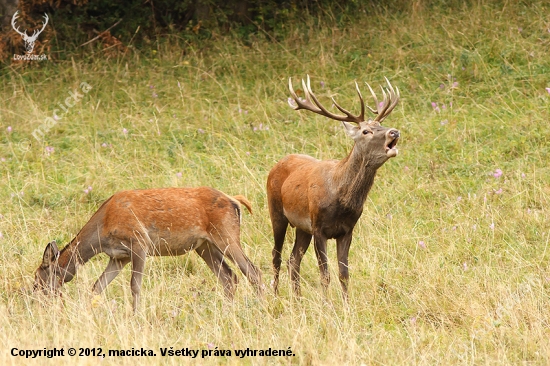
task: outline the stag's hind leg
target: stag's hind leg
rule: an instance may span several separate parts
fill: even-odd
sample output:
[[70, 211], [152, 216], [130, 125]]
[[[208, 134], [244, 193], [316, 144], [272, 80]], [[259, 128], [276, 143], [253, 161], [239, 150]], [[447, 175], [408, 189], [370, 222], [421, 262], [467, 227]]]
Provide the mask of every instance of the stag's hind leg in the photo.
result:
[[124, 266], [130, 262], [130, 258], [125, 258], [119, 259], [111, 257], [109, 262], [106, 268], [102, 274], [95, 283], [92, 291], [98, 294], [102, 292], [107, 286], [120, 272], [124, 267]]
[[289, 223], [286, 217], [282, 214], [282, 210], [275, 212], [270, 208], [270, 213], [274, 238], [274, 247], [272, 251], [272, 259], [274, 278], [273, 285], [273, 289], [276, 295], [278, 293], [279, 277], [282, 260], [282, 252], [285, 238], [287, 230]]
[[233, 298], [236, 286], [238, 282], [238, 278], [225, 261], [222, 252], [214, 245], [207, 242], [197, 248], [196, 251], [207, 264], [212, 271], [216, 276], [222, 285], [225, 293], [228, 298]]
[[301, 296], [300, 279], [300, 268], [303, 257], [309, 246], [311, 241], [312, 235], [306, 232], [296, 228], [296, 237], [295, 242], [289, 261], [289, 270], [294, 292], [296, 296]]

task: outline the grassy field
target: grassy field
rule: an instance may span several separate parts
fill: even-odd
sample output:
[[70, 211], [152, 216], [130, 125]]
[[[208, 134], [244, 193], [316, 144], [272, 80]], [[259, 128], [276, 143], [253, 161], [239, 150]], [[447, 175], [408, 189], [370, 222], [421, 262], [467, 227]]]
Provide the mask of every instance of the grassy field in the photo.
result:
[[[382, 10], [356, 15], [354, 22], [341, 26], [319, 19], [288, 26], [286, 37], [277, 40], [261, 34], [244, 43], [231, 35], [219, 35], [199, 46], [169, 34], [146, 50], [130, 50], [125, 56], [107, 57], [92, 47], [67, 61], [47, 62], [38, 67], [4, 69], [1, 73], [0, 104], [0, 215], [0, 327], [0, 364], [30, 364], [26, 359], [9, 355], [12, 348], [25, 349], [99, 347], [107, 349], [153, 349], [158, 357], [68, 357], [34, 360], [34, 364], [240, 364], [453, 364], [522, 364], [545, 365], [550, 363], [550, 227], [548, 206], [550, 198], [550, 7], [543, 1], [497, 5], [480, 3], [466, 7], [421, 7], [417, 1], [406, 14]], [[357, 226], [350, 252], [350, 302], [343, 304], [338, 281], [335, 244], [328, 242], [332, 281], [327, 296], [323, 298], [313, 247], [307, 252], [302, 267], [303, 299], [293, 299], [285, 263], [279, 298], [268, 292], [262, 302], [241, 273], [235, 302], [228, 302], [211, 272], [196, 254], [147, 260], [140, 314], [132, 315], [128, 266], [100, 297], [91, 295], [91, 287], [108, 262], [102, 254], [80, 268], [75, 280], [65, 285], [62, 299], [47, 300], [31, 293], [34, 269], [39, 265], [44, 247], [52, 239], [65, 246], [106, 198], [118, 190], [175, 186], [211, 186], [233, 195], [244, 194], [253, 203], [254, 215], [243, 215], [242, 244], [247, 255], [262, 269], [264, 282], [270, 285], [272, 237], [267, 208], [265, 182], [271, 166], [289, 153], [306, 153], [321, 159], [344, 158], [353, 145], [337, 122], [306, 112], [296, 112], [287, 106], [289, 75], [296, 80], [310, 73], [314, 90], [326, 104], [333, 94], [343, 106], [358, 110], [353, 81], [382, 84], [384, 75], [401, 90], [401, 102], [384, 124], [401, 130], [400, 154], [380, 169]], [[160, 347], [232, 350], [232, 357], [160, 357]], [[235, 357], [234, 349], [292, 349], [293, 357]], [[65, 111], [59, 107], [76, 89], [82, 96]], [[293, 233], [288, 236], [283, 259], [288, 259]], [[39, 142], [32, 134], [39, 127], [46, 132]], [[86, 94], [81, 91], [82, 82], [92, 87]]]

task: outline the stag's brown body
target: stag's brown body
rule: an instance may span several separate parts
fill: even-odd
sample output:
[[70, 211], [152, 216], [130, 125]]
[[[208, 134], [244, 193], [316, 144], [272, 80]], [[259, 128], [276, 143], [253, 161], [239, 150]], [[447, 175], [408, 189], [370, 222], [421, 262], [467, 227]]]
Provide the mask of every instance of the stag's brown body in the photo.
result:
[[261, 286], [260, 272], [245, 255], [240, 244], [241, 203], [251, 212], [250, 203], [242, 196], [231, 197], [217, 190], [206, 187], [197, 188], [170, 188], [124, 191], [116, 193], [104, 203], [70, 243], [60, 251], [54, 242], [48, 244], [43, 255], [43, 261], [35, 274], [35, 288], [47, 291], [58, 291], [62, 284], [71, 280], [76, 272], [77, 266], [85, 263], [94, 256], [100, 253], [104, 253], [111, 257], [107, 267], [94, 286], [94, 291], [99, 294], [118, 274], [125, 265], [132, 261], [131, 286], [134, 310], [138, 308], [139, 296], [146, 256], [168, 256], [181, 255], [194, 250], [198, 253], [216, 275], [223, 286], [226, 293], [230, 298], [233, 294], [237, 283], [237, 278], [223, 258], [227, 257], [234, 261], [249, 280], [260, 292]]
[[268, 175], [267, 186], [269, 211], [273, 229], [275, 245], [272, 252], [274, 273], [274, 291], [278, 290], [281, 255], [288, 224], [296, 228], [296, 238], [289, 262], [289, 269], [295, 293], [300, 296], [300, 281], [299, 274], [301, 261], [313, 237], [315, 250], [321, 274], [321, 285], [326, 289], [330, 280], [327, 264], [328, 260], [326, 252], [327, 239], [336, 239], [339, 270], [339, 276], [344, 296], [347, 297], [349, 273], [348, 268], [348, 256], [353, 230], [363, 210], [363, 205], [372, 186], [377, 169], [388, 159], [397, 155], [396, 144], [400, 134], [398, 130], [381, 126], [380, 122], [390, 113], [397, 103], [399, 96], [388, 81], [390, 95], [388, 100], [385, 93], [383, 104], [377, 106], [377, 110], [369, 109], [379, 115], [373, 120], [365, 121], [363, 99], [357, 87], [361, 103], [361, 115], [354, 116], [334, 102], [336, 107], [347, 116], [336, 115], [329, 112], [320, 104], [311, 90], [308, 77], [307, 84], [303, 82], [306, 100], [302, 100], [296, 96], [290, 83], [290, 90], [297, 106], [290, 104], [295, 109], [305, 109], [343, 122], [346, 132], [355, 141], [355, 145], [347, 157], [342, 160], [320, 161], [309, 156], [296, 154], [285, 157], [274, 166]]

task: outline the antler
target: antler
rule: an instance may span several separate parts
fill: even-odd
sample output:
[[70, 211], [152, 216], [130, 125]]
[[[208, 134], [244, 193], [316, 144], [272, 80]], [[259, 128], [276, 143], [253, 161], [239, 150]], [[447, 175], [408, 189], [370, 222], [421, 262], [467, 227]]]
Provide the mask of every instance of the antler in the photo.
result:
[[[302, 78], [302, 84], [305, 95], [305, 101], [300, 99], [296, 94], [292, 86], [291, 78], [289, 78], [289, 90], [296, 105], [292, 104], [289, 98], [288, 104], [295, 110], [303, 109], [340, 121], [353, 122], [357, 123], [365, 121], [364, 115], [365, 109], [365, 104], [357, 83], [355, 83], [357, 92], [361, 103], [361, 114], [356, 116], [343, 108], [332, 98], [331, 98], [336, 108], [347, 116], [336, 115], [330, 112], [320, 103], [314, 94], [311, 89], [309, 75], [307, 75], [307, 84]], [[366, 83], [376, 103], [376, 110], [367, 105], [367, 108], [373, 113], [377, 115], [373, 121], [379, 123], [385, 119], [397, 105], [400, 97], [398, 88], [394, 88], [386, 77], [385, 79], [388, 85], [389, 100], [388, 96], [382, 87], [383, 101], [379, 103], [376, 95], [368, 83]]]
[[24, 33], [20, 31], [19, 32], [19, 27], [16, 28], [15, 22], [18, 17], [18, 13], [19, 11], [17, 10], [12, 17], [12, 21], [11, 23], [14, 30], [19, 34], [24, 37], [28, 37], [28, 35], [26, 34], [26, 30]]
[[367, 106], [371, 112], [377, 115], [373, 121], [379, 123], [383, 121], [392, 111], [395, 107], [399, 101], [400, 97], [399, 90], [396, 86], [395, 90], [389, 81], [385, 76], [385, 79], [388, 85], [388, 89], [389, 99], [386, 93], [382, 87], [381, 88], [384, 98], [380, 104], [374, 92], [368, 83], [366, 83], [375, 101], [377, 109], [376, 111], [371, 108]]
[[45, 14], [44, 17], [45, 21], [41, 29], [39, 30], [35, 30], [30, 38], [35, 39], [37, 38], [39, 34], [43, 31], [48, 23], [49, 18], [47, 14]]
[[314, 94], [311, 89], [309, 75], [307, 75], [307, 85], [302, 78], [302, 84], [305, 95], [305, 101], [300, 100], [294, 91], [292, 85], [291, 78], [289, 78], [289, 90], [296, 104], [296, 105], [291, 104], [289, 99], [289, 104], [294, 110], [305, 109], [330, 118], [335, 120], [359, 123], [364, 121], [364, 115], [365, 105], [357, 83], [356, 84], [356, 88], [361, 104], [361, 114], [357, 116], [352, 115], [350, 112], [338, 105], [334, 98], [331, 98], [334, 104], [341, 112], [346, 114], [346, 116], [337, 115], [330, 112], [320, 103]]

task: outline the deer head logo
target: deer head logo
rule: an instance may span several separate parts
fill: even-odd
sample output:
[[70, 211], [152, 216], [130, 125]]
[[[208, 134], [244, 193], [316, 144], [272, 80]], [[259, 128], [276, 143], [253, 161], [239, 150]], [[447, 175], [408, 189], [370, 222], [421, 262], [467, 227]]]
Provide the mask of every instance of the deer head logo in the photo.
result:
[[18, 10], [13, 15], [11, 24], [13, 28], [17, 33], [21, 35], [25, 44], [26, 53], [30, 55], [33, 51], [36, 41], [38, 37], [42, 32], [45, 28], [47, 24], [49, 19], [46, 13], [44, 17], [45, 20], [43, 25], [40, 30], [35, 30], [30, 37], [26, 32], [27, 31], [21, 32], [15, 23], [18, 16]]

